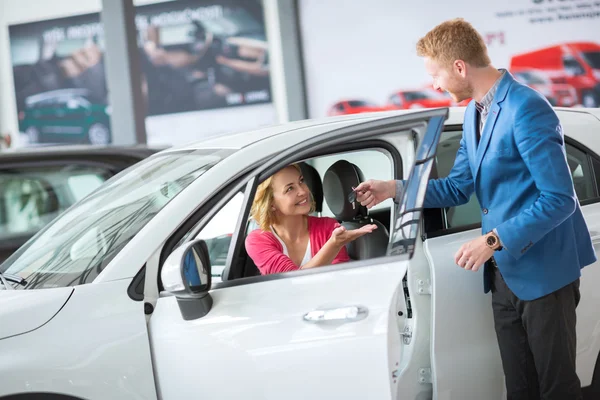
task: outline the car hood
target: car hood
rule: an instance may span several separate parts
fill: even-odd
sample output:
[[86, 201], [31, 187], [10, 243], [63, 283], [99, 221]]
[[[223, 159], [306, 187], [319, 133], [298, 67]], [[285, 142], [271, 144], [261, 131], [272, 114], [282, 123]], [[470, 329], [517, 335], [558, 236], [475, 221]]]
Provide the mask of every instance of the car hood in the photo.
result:
[[73, 292], [73, 288], [68, 287], [66, 288], [30, 290], [0, 290], [0, 330], [0, 340], [13, 336], [23, 334], [29, 332], [38, 328], [50, 321], [61, 309], [68, 300]]

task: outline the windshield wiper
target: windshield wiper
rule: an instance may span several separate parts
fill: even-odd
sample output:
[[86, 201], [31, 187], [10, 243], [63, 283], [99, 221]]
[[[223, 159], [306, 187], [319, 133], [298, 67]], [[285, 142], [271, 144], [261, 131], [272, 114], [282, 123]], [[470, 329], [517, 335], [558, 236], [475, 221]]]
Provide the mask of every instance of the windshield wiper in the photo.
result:
[[14, 289], [12, 286], [8, 284], [8, 282], [12, 282], [24, 286], [27, 284], [27, 281], [23, 278], [17, 275], [7, 274], [1, 273], [0, 271], [0, 280], [3, 284], [7, 290]]

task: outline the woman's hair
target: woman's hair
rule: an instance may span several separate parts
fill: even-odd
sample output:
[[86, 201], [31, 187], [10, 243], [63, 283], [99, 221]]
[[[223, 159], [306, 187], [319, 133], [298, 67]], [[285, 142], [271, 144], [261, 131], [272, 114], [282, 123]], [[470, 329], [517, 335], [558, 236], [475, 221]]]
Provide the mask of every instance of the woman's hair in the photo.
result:
[[436, 26], [417, 42], [416, 48], [418, 56], [430, 58], [446, 66], [450, 65], [456, 60], [462, 60], [476, 67], [487, 67], [491, 62], [487, 52], [487, 47], [482, 37], [471, 24], [461, 18], [456, 18], [444, 22]]
[[[272, 185], [271, 186], [274, 174], [258, 185], [252, 206], [250, 212], [250, 217], [254, 219], [258, 224], [261, 230], [265, 231], [269, 231], [271, 225], [278, 222], [276, 215], [272, 208], [274, 196]], [[315, 203], [311, 192], [308, 189], [309, 195], [309, 200], [311, 203], [310, 213], [315, 210]], [[279, 172], [286, 168], [291, 167], [295, 168], [302, 175], [301, 167], [297, 164], [291, 164], [278, 171]]]

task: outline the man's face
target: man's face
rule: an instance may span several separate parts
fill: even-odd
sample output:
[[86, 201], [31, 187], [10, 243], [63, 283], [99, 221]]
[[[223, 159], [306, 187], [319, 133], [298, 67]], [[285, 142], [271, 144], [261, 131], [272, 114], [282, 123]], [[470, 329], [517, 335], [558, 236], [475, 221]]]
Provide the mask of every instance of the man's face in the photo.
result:
[[425, 68], [427, 73], [433, 78], [433, 89], [448, 92], [456, 103], [463, 101], [472, 97], [470, 86], [466, 77], [466, 66], [462, 63], [446, 66], [433, 59], [426, 57], [425, 60]]

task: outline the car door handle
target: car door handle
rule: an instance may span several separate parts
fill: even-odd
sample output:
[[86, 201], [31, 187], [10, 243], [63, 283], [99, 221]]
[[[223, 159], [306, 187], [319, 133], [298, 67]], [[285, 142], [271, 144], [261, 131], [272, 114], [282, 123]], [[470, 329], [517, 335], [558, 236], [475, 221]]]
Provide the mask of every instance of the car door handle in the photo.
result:
[[365, 319], [368, 315], [368, 308], [361, 306], [348, 306], [344, 307], [314, 310], [305, 314], [303, 318], [305, 321], [313, 323], [324, 323], [332, 321], [335, 322], [353, 322]]

